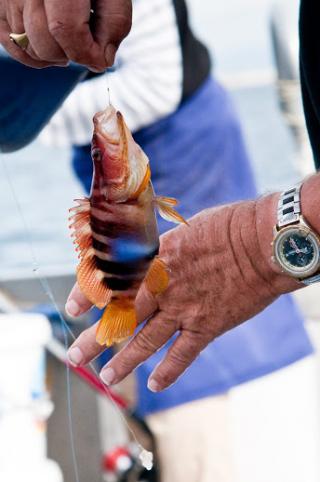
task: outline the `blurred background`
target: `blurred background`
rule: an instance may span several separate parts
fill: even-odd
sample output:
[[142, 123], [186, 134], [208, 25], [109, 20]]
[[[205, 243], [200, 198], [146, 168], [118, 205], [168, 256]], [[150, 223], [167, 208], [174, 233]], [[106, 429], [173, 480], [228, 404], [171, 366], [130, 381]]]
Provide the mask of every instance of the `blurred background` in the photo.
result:
[[[230, 92], [241, 120], [246, 144], [252, 161], [260, 194], [290, 186], [303, 176], [312, 171], [311, 155], [307, 143], [299, 96], [298, 76], [297, 1], [247, 0], [225, 0], [221, 2], [210, 0], [188, 0], [194, 30], [210, 49], [214, 62], [214, 74]], [[74, 199], [82, 196], [82, 188], [72, 172], [69, 149], [47, 147], [37, 140], [29, 146], [13, 154], [1, 154], [0, 171], [0, 208], [2, 223], [0, 235], [0, 286], [9, 297], [4, 299], [4, 305], [12, 309], [11, 301], [16, 297], [25, 305], [30, 292], [39, 293], [45, 288], [33, 276], [32, 271], [36, 269], [41, 276], [52, 278], [54, 291], [62, 302], [66, 287], [59, 280], [61, 275], [73, 275], [77, 261], [70, 238], [67, 218]], [[230, 407], [231, 433], [237, 475], [233, 482], [320, 482], [319, 452], [320, 448], [320, 402], [319, 381], [320, 367], [317, 354], [296, 364], [290, 375], [283, 378], [281, 370], [269, 381], [268, 376], [232, 390]], [[92, 410], [89, 414], [79, 400], [85, 400], [92, 408], [96, 397], [88, 394], [85, 387], [74, 380], [73, 388], [75, 395], [71, 400], [75, 414], [77, 442], [78, 459], [84, 457], [86, 467], [94, 459], [97, 466], [95, 478], [90, 478], [91, 482], [100, 480], [99, 458], [95, 455], [89, 456], [100, 444], [98, 433], [98, 415]], [[73, 462], [66, 430], [59, 423], [67, 424], [68, 411], [64, 367], [60, 368], [51, 360], [53, 375], [51, 382], [63, 393], [64, 403], [57, 408], [60, 416], [55, 419], [55, 426], [48, 429], [54, 442], [49, 443], [49, 455], [56, 459], [60, 455], [59, 466]], [[318, 299], [320, 292], [317, 286], [297, 295], [297, 299], [306, 318], [306, 325], [315, 347], [320, 346], [317, 325], [320, 318]], [[111, 407], [104, 428], [107, 440], [103, 450], [108, 450], [125, 439], [123, 424]], [[281, 423], [281, 409], [291, 411], [291, 396], [296, 397], [294, 406], [290, 424], [281, 427], [281, 437], [277, 432], [277, 425]], [[79, 480], [88, 480], [85, 467], [80, 463]], [[40, 303], [45, 301], [38, 293], [34, 298]], [[60, 444], [61, 453], [52, 447], [53, 443]], [[47, 415], [51, 414], [50, 404], [47, 399]], [[63, 474], [73, 470], [63, 466]], [[72, 474], [65, 481], [76, 480]], [[16, 373], [10, 375], [19, 383]], [[27, 285], [21, 285], [18, 280], [25, 280]], [[49, 335], [44, 334], [42, 339], [47, 340]], [[54, 475], [52, 482], [60, 480]]]

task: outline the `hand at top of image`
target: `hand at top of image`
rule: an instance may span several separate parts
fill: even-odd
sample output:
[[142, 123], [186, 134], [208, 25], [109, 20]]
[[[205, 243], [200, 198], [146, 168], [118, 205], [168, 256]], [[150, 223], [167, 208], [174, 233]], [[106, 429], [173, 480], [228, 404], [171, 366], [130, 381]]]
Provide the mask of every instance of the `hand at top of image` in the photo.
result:
[[[31, 67], [40, 68], [56, 65], [65, 66], [71, 61], [81, 64], [95, 71], [102, 71], [113, 64], [115, 55], [119, 45], [129, 32], [131, 27], [132, 6], [130, 0], [96, 0], [93, 12], [90, 0], [67, 0], [63, 2], [59, 0], [0, 0], [0, 42], [13, 58]], [[9, 38], [11, 33], [16, 34], [26, 34], [22, 43], [18, 45]]]

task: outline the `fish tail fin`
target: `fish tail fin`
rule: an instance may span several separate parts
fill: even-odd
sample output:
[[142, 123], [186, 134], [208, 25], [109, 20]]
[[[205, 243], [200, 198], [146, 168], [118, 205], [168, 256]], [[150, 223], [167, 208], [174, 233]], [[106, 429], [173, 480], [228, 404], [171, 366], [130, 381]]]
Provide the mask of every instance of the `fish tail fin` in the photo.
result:
[[188, 223], [174, 208], [178, 203], [177, 199], [161, 196], [157, 196], [154, 200], [159, 213], [162, 218], [170, 222], [178, 224], [184, 224], [188, 225]]
[[120, 299], [115, 299], [110, 302], [106, 308], [98, 325], [96, 333], [96, 340], [101, 346], [105, 345], [108, 347], [116, 343], [118, 343], [133, 335], [137, 324], [137, 319], [133, 300], [125, 298]]

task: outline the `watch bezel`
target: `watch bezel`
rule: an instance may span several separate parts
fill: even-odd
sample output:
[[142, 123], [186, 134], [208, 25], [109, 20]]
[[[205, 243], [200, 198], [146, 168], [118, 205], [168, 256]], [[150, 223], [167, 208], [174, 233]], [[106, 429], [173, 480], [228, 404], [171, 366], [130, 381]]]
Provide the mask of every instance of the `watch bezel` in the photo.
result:
[[[278, 231], [273, 243], [273, 254], [274, 258], [277, 262], [283, 272], [290, 274], [293, 278], [303, 279], [316, 273], [320, 266], [320, 239], [311, 229], [306, 226], [300, 225], [292, 225], [282, 228]], [[280, 251], [280, 247], [282, 246], [284, 238], [287, 238], [290, 232], [293, 233], [303, 233], [307, 239], [309, 238], [314, 246], [315, 250], [314, 258], [311, 264], [306, 267], [301, 267], [301, 268], [292, 266], [292, 268], [283, 262]]]

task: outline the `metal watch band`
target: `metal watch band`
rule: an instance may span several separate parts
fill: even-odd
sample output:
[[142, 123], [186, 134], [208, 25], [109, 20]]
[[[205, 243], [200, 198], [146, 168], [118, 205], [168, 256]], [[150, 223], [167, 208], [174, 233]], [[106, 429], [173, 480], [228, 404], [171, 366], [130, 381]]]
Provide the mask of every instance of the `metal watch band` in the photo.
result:
[[310, 276], [310, 277], [302, 279], [300, 279], [300, 282], [304, 284], [305, 286], [309, 286], [316, 283], [320, 282], [320, 275], [318, 272], [318, 274]]
[[[283, 192], [280, 196], [278, 204], [277, 221], [277, 228], [281, 228], [294, 223], [299, 223], [301, 216], [301, 206], [300, 199], [301, 183], [295, 187], [289, 190]], [[318, 273], [306, 278], [300, 278], [300, 282], [307, 286], [320, 282], [320, 273]]]
[[300, 194], [301, 184], [295, 187], [282, 193], [279, 200], [278, 204], [277, 221], [277, 225], [279, 228], [298, 222], [300, 218], [301, 214], [300, 198]]

